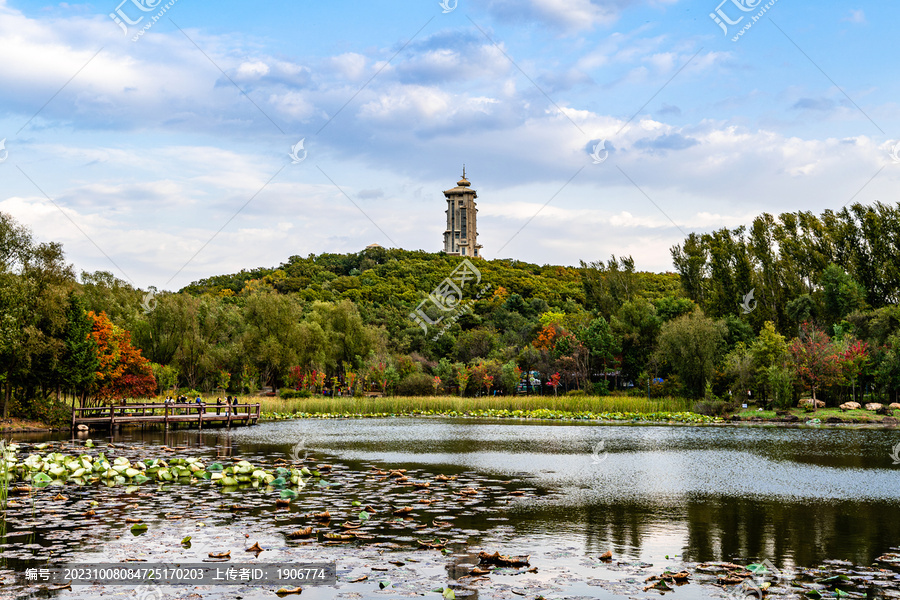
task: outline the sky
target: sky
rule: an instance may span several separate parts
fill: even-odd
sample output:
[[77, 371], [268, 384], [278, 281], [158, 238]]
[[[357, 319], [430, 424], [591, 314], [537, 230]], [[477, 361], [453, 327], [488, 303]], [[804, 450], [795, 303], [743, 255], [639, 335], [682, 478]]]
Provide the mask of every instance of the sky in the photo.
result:
[[37, 241], [60, 241], [77, 272], [105, 270], [143, 289], [176, 290], [203, 277], [280, 264], [293, 255], [357, 252], [369, 244], [439, 252], [446, 223], [443, 191], [456, 185], [463, 167], [478, 196], [478, 230], [483, 256], [566, 266], [631, 254], [638, 270], [672, 271], [670, 248], [689, 234], [748, 224], [761, 212], [840, 210], [847, 203], [895, 202], [900, 172], [900, 89], [895, 52], [900, 3], [798, 2], [794, 0], [465, 0], [258, 3], [184, 0], [113, 0], [87, 4], [0, 0], [0, 209], [31, 228]]

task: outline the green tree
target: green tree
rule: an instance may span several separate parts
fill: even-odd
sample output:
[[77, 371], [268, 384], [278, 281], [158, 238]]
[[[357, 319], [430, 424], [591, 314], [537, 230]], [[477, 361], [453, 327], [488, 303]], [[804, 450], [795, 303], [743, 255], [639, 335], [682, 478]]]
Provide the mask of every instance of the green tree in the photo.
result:
[[690, 314], [664, 324], [659, 335], [659, 356], [673, 367], [681, 380], [688, 395], [695, 398], [701, 398], [705, 393], [707, 382], [711, 379], [722, 340], [723, 327], [706, 316], [698, 309]]
[[833, 326], [840, 323], [847, 314], [865, 307], [865, 289], [851, 277], [846, 271], [836, 264], [832, 263], [827, 266], [822, 275], [820, 283], [824, 300], [823, 304], [827, 324]]

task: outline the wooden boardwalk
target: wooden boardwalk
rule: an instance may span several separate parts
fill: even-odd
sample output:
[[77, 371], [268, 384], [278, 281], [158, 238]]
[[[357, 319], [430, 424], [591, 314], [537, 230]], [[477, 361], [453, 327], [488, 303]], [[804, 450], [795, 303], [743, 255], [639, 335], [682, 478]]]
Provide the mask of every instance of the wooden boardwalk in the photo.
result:
[[124, 425], [143, 425], [147, 424], [162, 425], [167, 429], [172, 425], [181, 423], [200, 428], [211, 425], [221, 425], [229, 427], [233, 425], [252, 425], [257, 423], [260, 417], [261, 403], [232, 405], [230, 411], [225, 406], [190, 403], [132, 404], [72, 409], [72, 430], [82, 424], [92, 428], [114, 428]]

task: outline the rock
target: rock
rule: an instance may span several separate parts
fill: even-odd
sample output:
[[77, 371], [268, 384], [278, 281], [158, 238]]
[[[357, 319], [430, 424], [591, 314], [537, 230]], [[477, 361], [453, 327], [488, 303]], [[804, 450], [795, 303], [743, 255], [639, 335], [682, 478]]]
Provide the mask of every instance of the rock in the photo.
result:
[[[801, 407], [806, 406], [813, 406], [813, 399], [801, 399], [799, 403]], [[815, 408], [824, 408], [826, 404], [822, 401], [817, 399], [815, 402]]]
[[883, 409], [883, 405], [879, 403], [868, 403], [865, 405], [865, 409], [871, 411], [877, 411]]
[[900, 410], [900, 403], [898, 403], [894, 402], [896, 403], [891, 403], [889, 406], [890, 409], [895, 410]]
[[888, 416], [881, 420], [883, 425], [893, 426], [897, 426], [900, 422], [897, 418]]
[[839, 408], [843, 411], [860, 409], [862, 407], [859, 403], [851, 401], [841, 404]]
[[88, 431], [89, 429], [90, 428], [86, 425], [84, 424], [80, 424], [76, 426], [76, 429], [79, 431]]
[[786, 422], [795, 422], [799, 421], [799, 417], [795, 415], [790, 414], [783, 417], [782, 417], [781, 421]]

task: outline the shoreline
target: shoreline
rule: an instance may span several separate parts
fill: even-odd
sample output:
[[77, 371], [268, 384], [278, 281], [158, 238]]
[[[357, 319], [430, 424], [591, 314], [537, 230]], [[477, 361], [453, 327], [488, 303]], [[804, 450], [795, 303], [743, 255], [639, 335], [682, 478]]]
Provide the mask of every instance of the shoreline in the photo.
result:
[[[596, 418], [576, 416], [551, 416], [430, 413], [404, 412], [402, 413], [373, 413], [363, 414], [303, 413], [278, 417], [264, 416], [260, 417], [260, 424], [280, 421], [325, 419], [330, 420], [355, 419], [414, 418], [455, 418], [477, 420], [493, 420], [531, 422], [545, 421], [550, 422], [581, 423], [609, 426], [690, 426], [705, 427], [709, 426], [805, 428], [897, 430], [898, 422], [839, 420], [831, 418], [814, 423], [797, 419], [782, 418], [772, 419], [757, 417], [743, 418], [736, 415], [705, 419], [685, 420], [631, 418]], [[29, 425], [14, 427], [0, 427], [0, 434], [73, 432], [72, 427]], [[90, 428], [89, 432], [104, 432], [105, 428]], [[697, 417], [704, 417], [695, 413], [689, 413]], [[194, 428], [178, 429], [187, 431]], [[214, 430], [223, 429], [217, 426]]]

